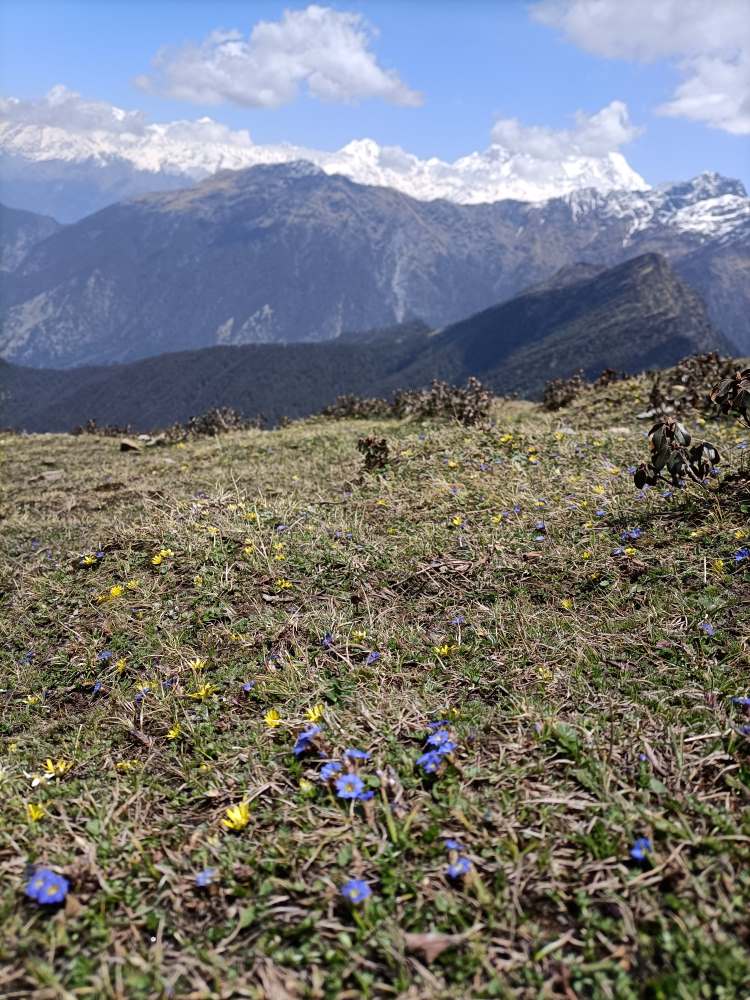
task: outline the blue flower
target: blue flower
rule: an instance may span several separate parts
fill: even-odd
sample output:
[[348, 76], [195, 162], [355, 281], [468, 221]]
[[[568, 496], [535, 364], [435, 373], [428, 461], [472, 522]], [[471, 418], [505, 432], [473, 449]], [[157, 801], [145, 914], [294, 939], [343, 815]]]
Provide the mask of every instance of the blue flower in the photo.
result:
[[195, 885], [200, 888], [204, 888], [210, 886], [214, 880], [216, 875], [216, 869], [212, 868], [207, 868], [196, 874], [195, 879]]
[[309, 749], [313, 740], [321, 731], [321, 726], [313, 725], [298, 735], [294, 747], [294, 754], [299, 757]]
[[374, 797], [375, 793], [372, 789], [367, 791], [362, 791], [357, 797], [359, 801], [369, 801]]
[[621, 535], [621, 540], [624, 541], [632, 540], [636, 540], [641, 537], [642, 533], [641, 528], [633, 528], [635, 529], [627, 530], [623, 531]]
[[428, 722], [427, 726], [431, 729], [438, 729], [450, 725], [449, 720], [442, 719], [444, 720], [439, 720]]
[[255, 681], [251, 681], [243, 683], [242, 688], [243, 693], [248, 694], [255, 687], [256, 683]]
[[599, 509], [595, 511], [595, 516], [599, 518], [606, 516], [606, 511], [602, 509]]
[[362, 760], [366, 761], [370, 759], [370, 753], [357, 748], [350, 747], [345, 750], [345, 756], [352, 760]]
[[737, 697], [733, 697], [732, 701], [734, 704], [746, 707], [750, 706], [750, 697], [744, 696]]
[[426, 774], [433, 774], [438, 770], [443, 761], [443, 754], [436, 750], [432, 750], [421, 755], [416, 761], [417, 765], [423, 769]]
[[25, 895], [43, 905], [52, 905], [62, 902], [66, 897], [69, 887], [68, 880], [48, 869], [40, 868], [33, 873], [25, 889]]
[[376, 662], [381, 658], [382, 654], [376, 651], [371, 651], [368, 655], [365, 661], [366, 665], [370, 665]]
[[465, 624], [465, 619], [463, 615], [458, 615], [450, 620], [449, 624], [456, 626]]
[[733, 557], [735, 562], [741, 562], [750, 557], [750, 548], [746, 547], [743, 547], [736, 552]]
[[96, 660], [100, 662], [105, 662], [109, 660], [113, 655], [112, 651], [108, 650], [104, 650], [97, 654]]
[[342, 770], [342, 763], [335, 761], [331, 761], [326, 763], [321, 767], [320, 776], [324, 781], [328, 781]]
[[451, 878], [454, 879], [462, 877], [468, 873], [472, 868], [472, 864], [469, 858], [461, 854], [456, 860], [456, 861], [448, 865], [445, 870], [447, 875]]
[[716, 631], [714, 626], [707, 621], [699, 623], [699, 628], [706, 634], [709, 636], [714, 636]]
[[100, 693], [102, 689], [102, 683], [100, 680], [96, 680], [92, 687], [92, 695], [96, 695]]
[[337, 792], [339, 798], [351, 800], [359, 798], [364, 789], [364, 784], [359, 776], [355, 774], [346, 774], [341, 776], [336, 780], [335, 785]]
[[332, 636], [330, 632], [326, 632], [321, 640], [321, 644], [324, 648], [329, 649], [333, 646], [333, 640]]
[[639, 837], [634, 842], [629, 852], [631, 857], [635, 860], [640, 861], [644, 860], [649, 852], [653, 849], [651, 840], [646, 837]]
[[451, 850], [460, 851], [464, 849], [464, 848], [460, 841], [453, 838], [444, 838], [444, 845], [446, 850]]
[[440, 728], [436, 730], [429, 735], [426, 740], [427, 745], [438, 748], [443, 744], [450, 741], [450, 734], [448, 730]]
[[358, 905], [368, 898], [371, 894], [371, 890], [368, 884], [364, 880], [358, 879], [352, 879], [345, 883], [341, 888], [341, 894], [351, 903]]

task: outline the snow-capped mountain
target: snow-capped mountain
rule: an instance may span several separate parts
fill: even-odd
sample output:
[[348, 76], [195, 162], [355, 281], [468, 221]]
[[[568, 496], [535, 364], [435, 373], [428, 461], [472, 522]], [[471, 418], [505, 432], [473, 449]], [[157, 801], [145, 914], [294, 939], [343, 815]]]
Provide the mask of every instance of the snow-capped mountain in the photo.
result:
[[165, 352], [222, 344], [331, 340], [344, 332], [386, 327], [417, 317], [436, 328], [494, 305], [580, 261], [606, 268], [647, 252], [662, 254], [703, 298], [716, 329], [743, 351], [750, 349], [746, 315], [750, 314], [750, 202], [739, 183], [711, 174], [643, 193], [579, 191], [541, 202], [506, 200], [476, 205], [417, 200], [389, 187], [362, 185], [303, 161], [220, 172], [193, 186], [118, 203], [61, 230], [34, 246], [4, 282], [0, 357], [43, 367], [130, 360]]
[[246, 129], [234, 130], [209, 118], [163, 123], [146, 123], [143, 115], [99, 102], [87, 102], [64, 87], [56, 87], [39, 103], [0, 98], [0, 200], [20, 208], [33, 207], [63, 221], [73, 221], [114, 201], [155, 190], [171, 190], [201, 180], [221, 170], [307, 160], [330, 174], [341, 174], [360, 183], [394, 188], [420, 200], [448, 199], [460, 204], [477, 204], [509, 199], [537, 202], [588, 187], [603, 192], [614, 190], [648, 190], [648, 184], [617, 151], [599, 155], [571, 155], [542, 160], [497, 144], [449, 162], [433, 157], [423, 159], [396, 146], [382, 146], [368, 138], [355, 140], [336, 151], [324, 151], [287, 144], [255, 145]]

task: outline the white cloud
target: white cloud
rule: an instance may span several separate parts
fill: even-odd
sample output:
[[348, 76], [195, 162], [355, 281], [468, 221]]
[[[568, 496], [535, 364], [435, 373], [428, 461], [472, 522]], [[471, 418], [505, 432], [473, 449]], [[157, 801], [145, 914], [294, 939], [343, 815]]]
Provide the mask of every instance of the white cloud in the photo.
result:
[[84, 99], [78, 93], [60, 84], [53, 87], [44, 97], [37, 99], [0, 98], [0, 117], [6, 121], [24, 125], [36, 125], [50, 127], [61, 127], [73, 133], [88, 133], [100, 130], [104, 132], [142, 134], [146, 123], [145, 115], [139, 111], [124, 111], [105, 102]]
[[276, 107], [293, 101], [304, 87], [309, 95], [324, 101], [352, 103], [365, 98], [379, 98], [394, 104], [414, 106], [422, 103], [421, 96], [403, 83], [395, 71], [380, 67], [370, 47], [377, 31], [360, 14], [311, 5], [302, 10], [285, 11], [279, 21], [261, 21], [255, 25], [246, 39], [239, 30], [216, 30], [201, 42], [160, 49], [153, 61], [155, 76], [141, 75], [134, 80], [139, 87], [198, 104], [211, 105], [227, 102], [246, 107]]
[[590, 116], [580, 111], [575, 115], [575, 128], [558, 130], [542, 126], [527, 126], [514, 119], [502, 119], [495, 122], [492, 131], [492, 140], [511, 152], [544, 161], [562, 160], [572, 156], [604, 156], [631, 141], [639, 134], [639, 130], [630, 123], [627, 106], [622, 101], [613, 101], [598, 112]]
[[541, 0], [531, 7], [532, 16], [541, 23], [561, 29], [569, 39], [587, 51], [608, 58], [648, 61], [664, 58], [674, 60], [684, 77], [671, 99], [656, 108], [660, 114], [689, 118], [734, 134], [750, 134], [750, 5], [747, 0]]

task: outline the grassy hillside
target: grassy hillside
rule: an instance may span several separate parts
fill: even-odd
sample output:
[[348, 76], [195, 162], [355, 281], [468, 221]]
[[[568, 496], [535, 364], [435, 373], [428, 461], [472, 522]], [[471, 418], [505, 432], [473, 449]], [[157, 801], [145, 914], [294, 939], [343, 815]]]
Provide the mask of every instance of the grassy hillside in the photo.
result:
[[[638, 378], [586, 393], [572, 407], [550, 414], [527, 402], [496, 403], [492, 427], [468, 429], [443, 423], [306, 421], [275, 432], [254, 431], [124, 454], [111, 439], [8, 435], [1, 440], [0, 515], [3, 812], [0, 821], [0, 993], [10, 997], [463, 997], [747, 997], [750, 831], [747, 709], [732, 699], [747, 696], [748, 511], [698, 487], [636, 491], [627, 469], [645, 458], [644, 426], [633, 415], [646, 405], [646, 381]], [[24, 896], [32, 866], [44, 866], [69, 880], [67, 900], [52, 908]], [[732, 468], [745, 454], [749, 432], [723, 421], [705, 428]], [[356, 440], [367, 433], [388, 439], [392, 461], [385, 474], [364, 474]], [[374, 796], [347, 800], [319, 774], [324, 760], [340, 762], [334, 779]], [[340, 889], [350, 880], [365, 881], [372, 894], [362, 903], [347, 902]], [[436, 721], [443, 751], [418, 766]], [[323, 730], [293, 750], [311, 715]], [[347, 747], [365, 750], [368, 761], [344, 756]]]

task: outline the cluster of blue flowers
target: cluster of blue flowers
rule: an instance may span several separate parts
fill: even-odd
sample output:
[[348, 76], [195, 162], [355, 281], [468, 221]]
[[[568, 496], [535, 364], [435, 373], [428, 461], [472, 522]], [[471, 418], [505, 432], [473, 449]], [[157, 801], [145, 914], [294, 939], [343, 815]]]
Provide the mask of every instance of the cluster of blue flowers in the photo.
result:
[[54, 905], [64, 901], [68, 892], [69, 884], [67, 879], [46, 868], [37, 868], [28, 881], [25, 892], [26, 896], [43, 905]]
[[449, 724], [448, 720], [439, 720], [429, 724], [430, 732], [425, 741], [428, 748], [416, 761], [417, 765], [427, 774], [435, 774], [440, 768], [446, 756], [452, 753], [457, 746], [448, 728]]
[[472, 862], [466, 855], [462, 853], [465, 849], [461, 842], [453, 838], [445, 838], [444, 843], [445, 849], [450, 853], [456, 855], [447, 866], [445, 870], [446, 874], [452, 879], [462, 878], [472, 869]]

